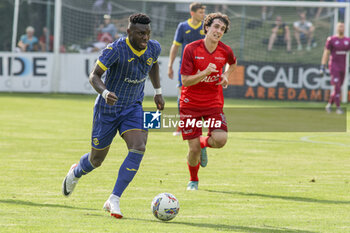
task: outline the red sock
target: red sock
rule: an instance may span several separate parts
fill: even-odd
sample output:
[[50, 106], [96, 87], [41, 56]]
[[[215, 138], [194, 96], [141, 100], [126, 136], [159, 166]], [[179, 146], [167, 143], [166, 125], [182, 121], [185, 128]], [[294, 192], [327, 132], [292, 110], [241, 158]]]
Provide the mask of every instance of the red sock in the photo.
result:
[[201, 148], [207, 147], [211, 147], [208, 142], [209, 136], [205, 136], [204, 138], [204, 136], [200, 136], [200, 144]]
[[198, 178], [198, 174], [200, 163], [197, 163], [199, 164], [193, 167], [191, 166], [187, 163], [188, 165], [189, 170], [190, 174], [190, 181], [196, 181], [200, 180]]

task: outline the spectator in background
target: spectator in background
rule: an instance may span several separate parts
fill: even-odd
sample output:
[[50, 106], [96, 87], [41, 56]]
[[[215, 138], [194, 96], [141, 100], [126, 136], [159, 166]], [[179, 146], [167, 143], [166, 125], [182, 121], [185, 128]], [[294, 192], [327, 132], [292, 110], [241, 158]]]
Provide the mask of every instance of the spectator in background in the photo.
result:
[[98, 37], [98, 41], [104, 41], [108, 40], [107, 36], [108, 37], [110, 38], [109, 41], [109, 43], [113, 42], [114, 40], [119, 38], [118, 34], [117, 33], [117, 29], [115, 25], [111, 22], [111, 16], [109, 15], [104, 15], [104, 23], [99, 26], [98, 31], [99, 32]]
[[272, 29], [272, 33], [270, 36], [268, 44], [268, 51], [271, 51], [273, 46], [276, 42], [277, 45], [286, 45], [287, 51], [287, 52], [291, 52], [291, 40], [289, 26], [282, 22], [282, 17], [277, 15], [275, 23]]
[[274, 8], [273, 7], [263, 6], [262, 5], [261, 12], [261, 18], [264, 22], [267, 19], [271, 19], [272, 17]]
[[[344, 22], [344, 20], [345, 8], [340, 8], [339, 11], [339, 20]], [[336, 0], [336, 2], [341, 2], [346, 3], [346, 2], [350, 4], [350, 0]]]
[[293, 27], [294, 25], [294, 35], [297, 42], [297, 46], [298, 51], [301, 51], [302, 49], [302, 43], [305, 43], [306, 41], [307, 45], [306, 50], [309, 51], [311, 50], [311, 43], [313, 42], [314, 30], [315, 30], [313, 24], [309, 21], [306, 20], [306, 12], [305, 14], [304, 12], [299, 14], [301, 20], [294, 22]]
[[[45, 27], [43, 27], [43, 31], [42, 34], [39, 39], [39, 43], [40, 45], [41, 51], [46, 52], [52, 52], [53, 50], [53, 42], [54, 38], [52, 34], [50, 34], [48, 29]], [[50, 43], [47, 46], [47, 38], [49, 38], [48, 42]]]
[[29, 52], [38, 51], [38, 38], [34, 36], [34, 29], [32, 26], [28, 26], [26, 29], [26, 34], [22, 35], [18, 43], [18, 46], [22, 52]]
[[111, 22], [111, 16], [109, 15], [104, 15], [104, 23], [100, 25], [101, 26], [97, 29], [98, 31], [97, 42], [94, 42], [91, 46], [86, 49], [86, 52], [90, 53], [93, 52], [98, 52], [103, 49], [110, 43], [111, 43], [119, 38], [119, 34], [117, 34], [117, 29], [115, 25]]

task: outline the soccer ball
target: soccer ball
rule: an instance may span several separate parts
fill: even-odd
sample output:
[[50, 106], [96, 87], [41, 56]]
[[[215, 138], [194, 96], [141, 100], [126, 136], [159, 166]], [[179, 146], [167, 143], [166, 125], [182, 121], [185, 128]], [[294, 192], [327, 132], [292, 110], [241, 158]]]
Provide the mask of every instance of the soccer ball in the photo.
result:
[[168, 221], [174, 218], [178, 214], [179, 210], [179, 203], [176, 197], [173, 195], [169, 193], [161, 193], [154, 198], [151, 204], [151, 209], [153, 213], [154, 216], [160, 220], [164, 221]]

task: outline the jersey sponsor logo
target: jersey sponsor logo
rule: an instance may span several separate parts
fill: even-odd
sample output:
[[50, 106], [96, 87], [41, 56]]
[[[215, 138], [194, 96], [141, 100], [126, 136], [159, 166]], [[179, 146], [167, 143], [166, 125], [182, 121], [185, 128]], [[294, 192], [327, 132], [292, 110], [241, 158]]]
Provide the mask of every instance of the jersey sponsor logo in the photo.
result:
[[203, 57], [195, 56], [195, 59], [206, 59]]
[[136, 80], [130, 79], [126, 77], [124, 80], [124, 82], [135, 84], [143, 83], [147, 78], [147, 77], [144, 78], [139, 80], [134, 79]]
[[336, 51], [336, 54], [339, 55], [346, 55], [347, 51]]
[[187, 99], [186, 97], [184, 100], [185, 103], [188, 103], [189, 101], [188, 97]]
[[134, 60], [136, 58], [132, 58], [128, 59], [128, 62], [130, 62]]
[[215, 57], [216, 60], [225, 60], [225, 58], [223, 57]]
[[201, 82], [215, 82], [219, 80], [220, 75], [218, 73], [217, 75], [211, 76], [210, 75], [205, 77], [202, 81], [201, 79]]
[[344, 41], [344, 44], [347, 45], [349, 44], [349, 41]]
[[150, 66], [153, 62], [153, 58], [149, 58], [146, 63], [148, 63], [146, 64]]
[[184, 32], [187, 34], [191, 32], [191, 31], [192, 30], [188, 30]]
[[98, 138], [94, 138], [93, 140], [93, 144], [97, 146], [98, 144], [99, 146], [99, 142]]
[[126, 170], [131, 171], [135, 171], [136, 173], [137, 169], [135, 169], [131, 168], [133, 169], [127, 168], [126, 169]]

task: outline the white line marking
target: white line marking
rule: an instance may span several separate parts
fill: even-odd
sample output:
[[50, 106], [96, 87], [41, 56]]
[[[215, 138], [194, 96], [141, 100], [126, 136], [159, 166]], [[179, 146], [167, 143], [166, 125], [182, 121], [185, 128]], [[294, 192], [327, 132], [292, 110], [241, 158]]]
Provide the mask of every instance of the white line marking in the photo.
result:
[[317, 141], [309, 139], [311, 138], [315, 138], [320, 136], [304, 136], [300, 138], [301, 141], [311, 143], [323, 144], [336, 145], [341, 146], [350, 147], [350, 145], [341, 143], [331, 142]]

